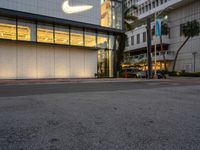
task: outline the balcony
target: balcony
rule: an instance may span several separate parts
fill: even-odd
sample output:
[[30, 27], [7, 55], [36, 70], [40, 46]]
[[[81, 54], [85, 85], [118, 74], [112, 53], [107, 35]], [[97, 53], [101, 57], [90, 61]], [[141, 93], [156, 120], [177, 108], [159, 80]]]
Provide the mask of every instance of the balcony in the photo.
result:
[[[130, 43], [132, 42], [129, 42], [129, 47], [128, 45], [125, 49], [125, 52], [134, 51], [135, 50], [142, 49], [146, 49], [147, 45], [147, 42], [141, 42], [140, 44], [136, 44], [132, 45]], [[164, 45], [169, 45], [170, 43], [169, 35], [163, 35], [162, 37], [162, 41]], [[160, 41], [159, 38], [155, 40], [155, 38], [154, 36], [151, 42], [153, 47], [154, 46], [156, 42], [157, 45], [160, 45]]]
[[166, 2], [162, 3], [158, 2], [160, 3], [156, 4], [155, 3], [153, 4], [154, 1], [145, 0], [141, 0], [136, 3], [139, 7], [137, 13], [136, 11], [136, 15], [137, 15], [139, 19], [142, 19], [148, 16], [160, 11], [165, 10], [168, 8], [169, 10], [174, 6], [175, 6], [179, 3], [183, 1], [186, 1], [184, 0], [167, 0]]
[[[140, 54], [142, 55], [128, 56], [124, 58], [124, 62], [122, 63], [127, 64], [138, 64], [147, 62], [147, 54]], [[164, 51], [165, 57], [167, 61], [173, 61], [174, 59], [175, 53], [171, 51]], [[159, 61], [163, 61], [163, 53], [161, 52], [157, 52], [156, 57], [158, 62]], [[152, 58], [152, 60], [153, 62], [155, 58], [155, 54], [153, 53], [151, 54]]]

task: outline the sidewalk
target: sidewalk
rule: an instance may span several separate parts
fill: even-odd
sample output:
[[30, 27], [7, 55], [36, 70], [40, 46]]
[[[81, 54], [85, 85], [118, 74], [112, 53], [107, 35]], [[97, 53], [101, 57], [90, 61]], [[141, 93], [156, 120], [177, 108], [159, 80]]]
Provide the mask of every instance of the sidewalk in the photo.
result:
[[21, 80], [23, 79], [15, 80], [1, 80], [0, 78], [0, 85], [17, 85], [34, 84], [59, 84], [76, 83], [99, 83], [116, 82], [152, 82], [159, 81], [157, 82], [163, 81], [161, 82], [166, 82], [174, 80], [177, 81], [185, 81], [183, 80], [192, 81], [200, 81], [200, 78], [196, 77], [170, 77], [167, 79], [150, 79], [152, 80], [145, 79], [127, 78], [90, 78], [66, 79], [27, 79]]
[[[149, 81], [147, 82], [154, 81], [162, 81], [159, 79], [153, 79], [149, 80], [145, 79], [126, 78], [90, 78], [85, 79], [81, 78], [83, 79], [34, 79], [20, 80], [22, 79], [16, 80], [0, 80], [0, 85], [16, 85], [33, 84], [56, 84], [63, 83], [61, 84], [70, 83], [97, 83], [114, 82], [140, 82]], [[164, 81], [168, 81], [168, 79], [166, 80], [162, 80]]]

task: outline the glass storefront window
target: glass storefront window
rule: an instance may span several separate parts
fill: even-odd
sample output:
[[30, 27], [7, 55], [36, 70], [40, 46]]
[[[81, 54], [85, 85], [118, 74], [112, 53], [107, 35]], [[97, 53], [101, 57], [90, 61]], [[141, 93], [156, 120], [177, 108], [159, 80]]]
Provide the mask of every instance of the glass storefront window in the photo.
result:
[[56, 26], [55, 29], [55, 43], [58, 44], [67, 44], [68, 46], [69, 42], [69, 28], [68, 27], [60, 26]]
[[53, 26], [48, 24], [40, 24], [42, 23], [38, 24], [37, 29], [37, 42], [50, 43], [54, 43], [53, 30]]
[[34, 23], [23, 20], [18, 20], [18, 40], [29, 41], [36, 41], [36, 24]]
[[112, 26], [113, 28], [122, 29], [122, 3], [114, 1], [112, 1], [112, 12], [111, 10], [112, 14]]
[[0, 39], [5, 39], [16, 40], [16, 21], [17, 20], [8, 18], [0, 17], [0, 18]]
[[79, 28], [71, 28], [70, 31], [70, 44], [72, 45], [83, 46], [83, 29]]
[[114, 45], [115, 43], [114, 44], [115, 40], [114, 42], [115, 38], [114, 35], [109, 35], [109, 49], [114, 49]]
[[96, 35], [95, 31], [87, 30], [85, 30], [85, 46], [90, 47], [96, 47], [96, 43], [97, 45], [96, 40]]
[[40, 22], [37, 25], [35, 22], [22, 19], [18, 19], [18, 22], [14, 19], [4, 17], [0, 17], [0, 39], [7, 39], [25, 41], [33, 41], [45, 43], [49, 43], [62, 44], [78, 46], [95, 47], [97, 47], [101, 49], [113, 49], [114, 45], [114, 35], [110, 34], [110, 35], [106, 32], [97, 32], [96, 30], [92, 29], [86, 29], [75, 27], [71, 27], [70, 30], [68, 26], [60, 25], [47, 24]]
[[104, 49], [100, 49], [98, 52], [98, 62], [97, 67], [98, 73], [100, 77], [109, 77], [109, 51]]
[[110, 0], [103, 0], [101, 3], [101, 26], [110, 27], [111, 27], [111, 4]]
[[97, 47], [102, 48], [108, 48], [108, 35], [105, 33], [98, 33], [98, 37], [97, 35], [98, 39], [97, 37], [98, 45]]
[[113, 28], [122, 29], [122, 3], [121, 1], [111, 0], [101, 0], [101, 26], [109, 27]]

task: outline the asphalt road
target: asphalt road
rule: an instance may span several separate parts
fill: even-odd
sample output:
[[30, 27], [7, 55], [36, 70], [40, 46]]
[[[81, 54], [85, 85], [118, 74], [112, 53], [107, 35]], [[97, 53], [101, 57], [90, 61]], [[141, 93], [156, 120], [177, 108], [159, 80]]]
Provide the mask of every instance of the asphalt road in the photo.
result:
[[200, 80], [178, 80], [180, 81], [132, 82], [94, 83], [69, 83], [33, 85], [5, 85], [0, 86], [0, 150], [200, 150]]
[[163, 87], [180, 86], [200, 85], [200, 79], [198, 80], [187, 80], [183, 79], [185, 80], [176, 80], [178, 81], [172, 80], [151, 81], [146, 80], [137, 82], [134, 80], [130, 80], [130, 82], [125, 82], [121, 81], [117, 82], [88, 82], [87, 81], [79, 83], [75, 82], [71, 83], [67, 82], [55, 84], [56, 83], [42, 84], [25, 84], [19, 85], [21, 84], [11, 85], [0, 85], [0, 97], [22, 96], [35, 95], [41, 94], [66, 93], [88, 92], [93, 92], [114, 91], [120, 90], [139, 89], [159, 88]]

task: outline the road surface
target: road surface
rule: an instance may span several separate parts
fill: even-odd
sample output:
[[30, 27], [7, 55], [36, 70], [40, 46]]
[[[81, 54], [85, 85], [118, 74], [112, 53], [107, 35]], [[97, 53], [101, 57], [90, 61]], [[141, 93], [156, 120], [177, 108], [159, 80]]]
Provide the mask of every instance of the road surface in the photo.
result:
[[200, 150], [200, 80], [181, 80], [173, 81], [167, 80], [165, 81], [152, 81], [128, 82], [72, 83], [44, 84], [8, 85], [0, 85], [0, 150]]

